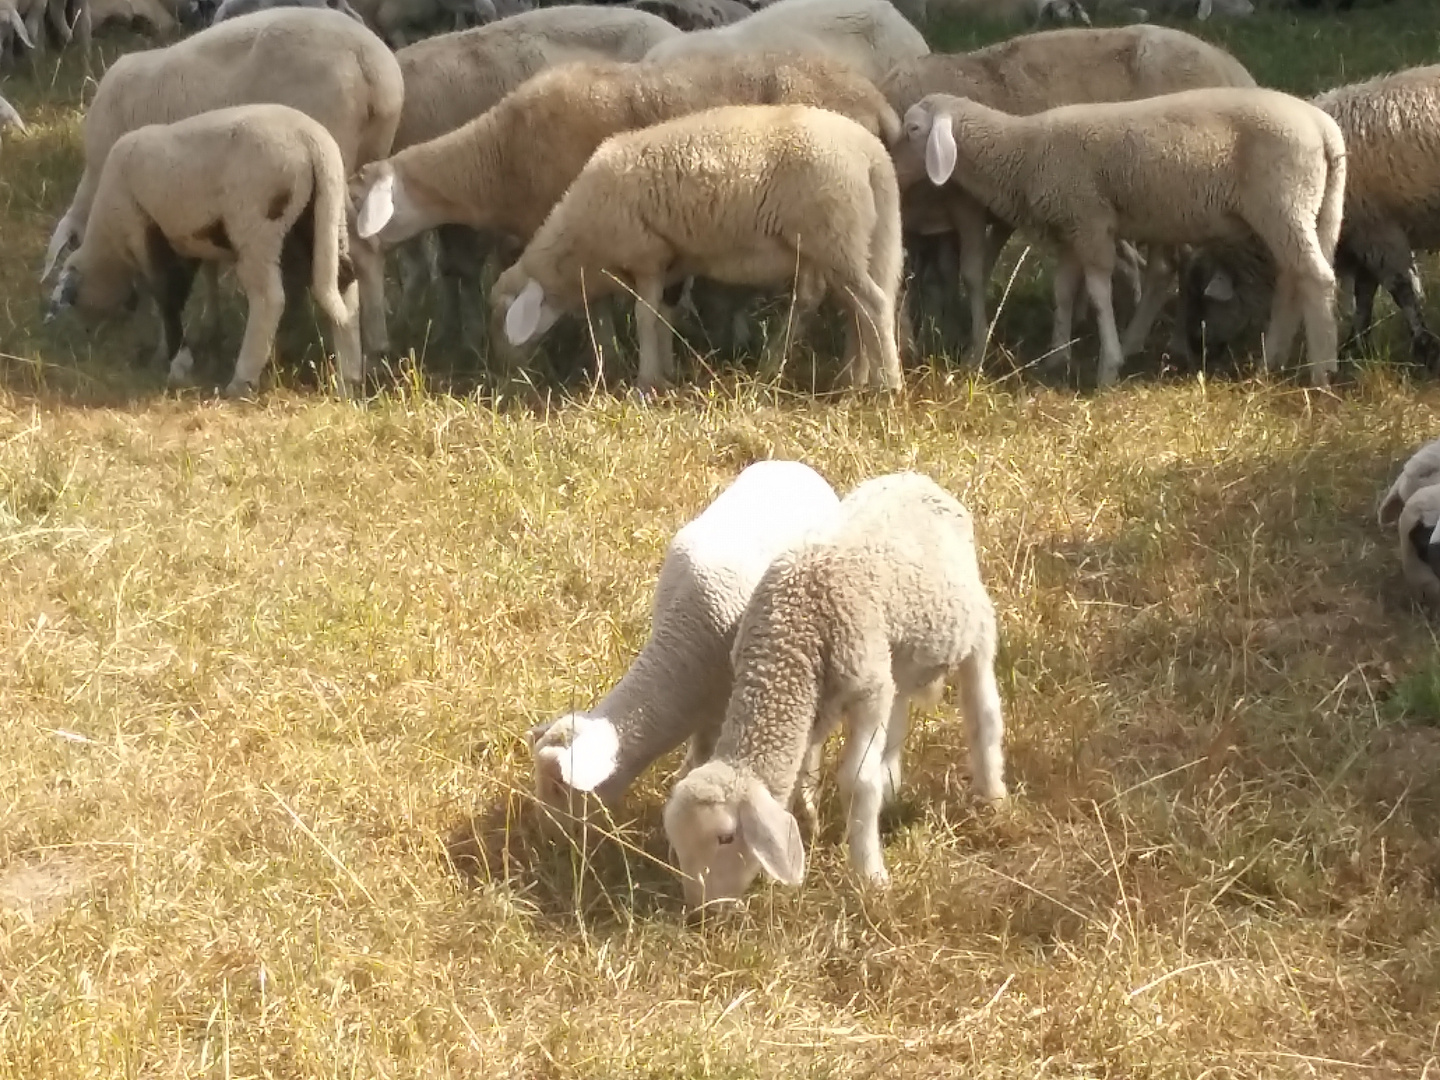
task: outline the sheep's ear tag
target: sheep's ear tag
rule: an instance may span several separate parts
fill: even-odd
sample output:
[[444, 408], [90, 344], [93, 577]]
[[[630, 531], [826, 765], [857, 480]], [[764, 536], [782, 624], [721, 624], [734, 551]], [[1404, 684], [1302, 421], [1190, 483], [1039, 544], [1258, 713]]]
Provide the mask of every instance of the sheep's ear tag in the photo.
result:
[[394, 216], [394, 198], [395, 176], [394, 171], [386, 168], [367, 190], [360, 205], [357, 217], [357, 232], [361, 239], [367, 239], [378, 233]]
[[1234, 285], [1227, 274], [1217, 272], [1207, 283], [1204, 293], [1206, 298], [1223, 303], [1232, 301], [1235, 297]]
[[562, 779], [574, 789], [587, 792], [592, 791], [614, 773], [617, 764], [619, 745], [613, 726], [602, 720], [581, 728], [567, 747], [557, 748]]
[[957, 159], [957, 148], [954, 136], [952, 119], [948, 115], [940, 114], [934, 117], [927, 142], [925, 157], [927, 174], [932, 183], [937, 186], [945, 184], [953, 173]]
[[805, 870], [805, 852], [797, 821], [762, 784], [755, 783], [740, 801], [737, 815], [739, 830], [745, 844], [767, 874], [782, 884], [796, 887], [803, 881]]
[[519, 345], [529, 340], [536, 332], [539, 325], [544, 298], [543, 288], [535, 279], [530, 279], [524, 288], [511, 304], [506, 314], [505, 329], [507, 338], [512, 345]]

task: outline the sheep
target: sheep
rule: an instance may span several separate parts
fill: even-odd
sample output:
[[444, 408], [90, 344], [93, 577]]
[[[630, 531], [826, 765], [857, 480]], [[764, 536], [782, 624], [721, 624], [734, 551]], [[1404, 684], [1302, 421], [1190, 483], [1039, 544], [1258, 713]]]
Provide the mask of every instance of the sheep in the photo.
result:
[[1425, 444], [1411, 456], [1381, 502], [1376, 516], [1382, 527], [1396, 526], [1399, 554], [1405, 578], [1431, 604], [1440, 604], [1440, 438]]
[[[404, 106], [393, 144], [394, 152], [445, 135], [484, 113], [524, 81], [547, 67], [574, 60], [638, 61], [659, 41], [681, 35], [678, 29], [657, 16], [637, 10], [565, 4], [509, 16], [485, 27], [439, 36], [407, 46], [395, 53], [405, 81]], [[441, 230], [441, 261], [463, 266], [465, 251], [475, 245], [463, 231]], [[439, 321], [448, 324], [459, 319], [458, 279], [447, 273]]]
[[493, 0], [353, 0], [361, 16], [386, 42], [396, 48], [406, 47], [414, 36], [440, 31], [456, 31], [496, 21], [497, 13]]
[[[1345, 205], [1335, 267], [1341, 278], [1353, 280], [1355, 311], [1350, 338], [1358, 349], [1369, 351], [1376, 290], [1383, 285], [1407, 320], [1414, 360], [1440, 370], [1440, 339], [1428, 326], [1423, 313], [1424, 291], [1413, 253], [1440, 249], [1440, 209], [1432, 195], [1440, 173], [1440, 64], [1408, 69], [1332, 89], [1310, 99], [1312, 104], [1334, 117], [1344, 137], [1348, 154]], [[1239, 334], [1272, 287], [1273, 277], [1256, 252], [1232, 249], [1202, 250], [1187, 276], [1178, 344], [1195, 354], [1202, 348], [1202, 333], [1210, 345], [1224, 343]]]
[[1167, 18], [1193, 18], [1198, 21], [1206, 21], [1212, 18], [1227, 19], [1247, 18], [1254, 14], [1255, 6], [1252, 0], [1150, 0], [1145, 7], [1136, 7], [1131, 0], [1100, 0], [1095, 6], [1096, 14], [1105, 17], [1122, 16], [1133, 13], [1139, 21], [1147, 21], [1152, 15]]
[[154, 34], [165, 36], [174, 32], [179, 27], [179, 21], [174, 13], [160, 0], [90, 0], [92, 25], [101, 26], [108, 22], [122, 22], [128, 26], [138, 20], [148, 23]]
[[903, 379], [895, 338], [895, 300], [901, 269], [899, 195], [890, 158], [881, 140], [847, 116], [806, 105], [744, 105], [719, 107], [610, 137], [598, 148], [514, 264], [500, 275], [490, 292], [494, 315], [504, 311], [506, 337], [516, 346], [548, 328], [562, 310], [577, 310], [589, 297], [615, 293], [619, 274], [636, 289], [641, 391], [654, 389], [673, 374], [672, 342], [658, 316], [666, 282], [699, 274], [738, 284], [777, 284], [795, 279], [797, 311], [807, 313], [828, 290], [854, 314], [845, 372], [855, 387], [870, 382], [872, 353], [879, 361], [872, 382], [888, 390], [900, 390]]
[[338, 11], [364, 25], [365, 18], [344, 0], [223, 0], [210, 21], [210, 25], [262, 10], [267, 10], [278, 7], [323, 7]]
[[345, 162], [337, 144], [324, 126], [300, 111], [277, 104], [248, 104], [206, 112], [168, 124], [145, 125], [120, 136], [107, 156], [96, 189], [90, 224], [79, 247], [67, 257], [51, 299], [47, 322], [72, 305], [90, 313], [113, 310], [129, 301], [140, 278], [159, 300], [172, 382], [186, 379], [194, 362], [180, 330], [180, 316], [200, 260], [233, 260], [249, 303], [248, 324], [227, 394], [249, 393], [266, 363], [284, 307], [282, 262], [309, 255], [311, 292], [333, 328], [343, 387], [357, 386], [363, 377], [357, 323], [358, 292], [346, 247]]
[[[460, 225], [499, 234], [522, 245], [529, 241], [601, 142], [610, 135], [723, 104], [812, 104], [846, 115], [889, 142], [899, 135], [899, 119], [872, 83], [844, 62], [822, 55], [776, 55], [756, 53], [734, 58], [700, 57], [668, 63], [627, 64], [611, 61], [575, 62], [554, 67], [533, 77], [476, 120], [435, 140], [402, 150], [387, 160], [364, 166], [352, 183], [361, 236], [374, 235], [385, 248], [441, 225]], [[546, 132], [546, 153], [534, 153], [535, 131]]]
[[751, 9], [738, 0], [631, 0], [623, 6], [657, 15], [683, 31], [710, 29], [730, 24], [750, 15]]
[[[339, 145], [347, 173], [389, 153], [399, 120], [405, 88], [396, 58], [371, 31], [338, 12], [326, 9], [281, 8], [232, 19], [163, 48], [128, 53], [117, 58], [101, 79], [83, 125], [85, 168], [70, 205], [52, 234], [40, 280], [48, 279], [68, 245], [82, 241], [103, 164], [114, 142], [126, 132], [147, 124], [172, 122], [202, 112], [237, 104], [270, 102], [289, 105], [321, 122]], [[362, 298], [362, 335], [367, 353], [387, 350], [383, 262], [368, 243], [351, 245]]]
[[[1119, 28], [1063, 29], [1026, 34], [970, 53], [923, 57], [894, 68], [881, 84], [882, 91], [901, 115], [927, 95], [941, 93], [964, 97], [1006, 113], [1025, 116], [1066, 104], [1131, 100], [1210, 86], [1255, 87], [1249, 71], [1228, 53], [1192, 35], [1166, 27], [1139, 25]], [[971, 349], [975, 362], [981, 360], [990, 332], [985, 291], [994, 265], [1017, 223], [997, 218], [956, 183], [943, 188], [943, 205], [957, 237], [961, 280], [970, 303]], [[919, 147], [903, 143], [894, 148], [897, 171], [908, 205], [922, 190], [924, 166]], [[1163, 300], [1164, 293], [1158, 285], [1153, 291]], [[1164, 264], [1153, 270], [1158, 279]]]
[[1116, 239], [1172, 245], [1244, 236], [1246, 227], [1265, 244], [1280, 274], [1262, 368], [1287, 357], [1299, 317], [1304, 319], [1311, 381], [1325, 385], [1336, 366], [1333, 259], [1345, 188], [1345, 145], [1337, 123], [1320, 109], [1278, 91], [1255, 88], [1207, 88], [1126, 102], [1063, 106], [1026, 117], [1012, 116], [972, 101], [943, 94], [928, 95], [905, 114], [906, 138], [913, 148], [923, 144], [929, 180], [940, 186], [953, 177], [991, 212], [1054, 239], [1061, 247], [1061, 264], [1055, 275], [1054, 357], [1067, 360], [1074, 298], [1083, 278], [1097, 312], [1102, 342], [1097, 384], [1103, 389], [1117, 381], [1124, 354], [1138, 348], [1139, 311], [1122, 350], [1110, 299]]
[[670, 60], [707, 54], [729, 56], [748, 51], [806, 50], [827, 52], [851, 63], [876, 83], [896, 64], [931, 52], [920, 32], [887, 0], [780, 0], [728, 26], [684, 34], [659, 43], [645, 56], [648, 61]]
[[847, 808], [849, 853], [854, 868], [875, 887], [889, 884], [877, 825], [880, 809], [897, 796], [910, 702], [937, 703], [946, 681], [956, 679], [967, 723], [973, 783], [981, 800], [995, 805], [1008, 796], [1003, 776], [1003, 717], [994, 668], [998, 639], [995, 609], [980, 577], [972, 517], [960, 502], [923, 473], [901, 472], [864, 481], [841, 500], [838, 522], [824, 535], [794, 546], [776, 558], [760, 580], [739, 623], [732, 652], [733, 686], [712, 756], [674, 785], [662, 816], [690, 908], [739, 898], [760, 871], [789, 886], [802, 883], [806, 856], [798, 822], [786, 808], [796, 787], [813, 832], [813, 797], [824, 741], [843, 723], [847, 732], [838, 781]]
[[945, 18], [949, 19], [978, 20], [1015, 24], [1079, 23], [1088, 26], [1091, 22], [1090, 16], [1081, 0], [925, 0], [923, 16], [927, 19]]
[[547, 806], [570, 809], [573, 792], [594, 792], [604, 806], [613, 809], [627, 788], [650, 763], [688, 738], [691, 742], [683, 771], [707, 759], [730, 693], [729, 653], [739, 619], [761, 575], [780, 551], [832, 523], [840, 502], [830, 485], [810, 467], [795, 461], [763, 461], [750, 465], [698, 516], [680, 529], [669, 544], [656, 585], [651, 636], [624, 677], [591, 709], [537, 724], [527, 732], [535, 763], [537, 793]]

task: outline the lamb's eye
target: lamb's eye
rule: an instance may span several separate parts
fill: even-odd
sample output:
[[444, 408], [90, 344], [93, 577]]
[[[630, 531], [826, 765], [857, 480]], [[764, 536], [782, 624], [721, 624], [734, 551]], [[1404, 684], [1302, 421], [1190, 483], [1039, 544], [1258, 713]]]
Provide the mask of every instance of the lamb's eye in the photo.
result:
[[720, 845], [728, 845], [733, 843], [735, 839], [735, 833], [731, 832], [718, 835], [717, 842]]

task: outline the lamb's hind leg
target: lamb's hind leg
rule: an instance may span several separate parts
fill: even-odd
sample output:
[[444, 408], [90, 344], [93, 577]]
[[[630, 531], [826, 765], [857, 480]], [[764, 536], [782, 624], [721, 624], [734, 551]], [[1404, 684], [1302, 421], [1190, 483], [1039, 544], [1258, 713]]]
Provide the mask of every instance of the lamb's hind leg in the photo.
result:
[[236, 363], [234, 376], [226, 389], [227, 396], [240, 396], [252, 392], [269, 358], [284, 309], [285, 297], [278, 247], [271, 258], [257, 258], [252, 254], [236, 263], [237, 276], [246, 295], [248, 306], [247, 324]]
[[993, 803], [1004, 799], [1008, 795], [1004, 779], [1003, 733], [1004, 729], [1001, 701], [994, 673], [994, 646], [976, 649], [961, 662], [956, 681], [966, 722], [972, 770], [972, 781], [981, 800]]
[[896, 706], [896, 687], [887, 681], [852, 709], [838, 779], [843, 801], [847, 807], [847, 836], [851, 860], [856, 870], [871, 884], [882, 886], [889, 884], [889, 875], [884, 865], [879, 830], [879, 814], [885, 800], [886, 775], [885, 762], [888, 723]]
[[[887, 391], [897, 391], [903, 388], [904, 376], [896, 339], [897, 318], [894, 299], [867, 274], [860, 274], [841, 290], [845, 304], [851, 308], [853, 323], [846, 332], [850, 343], [847, 349], [851, 384], [857, 388], [869, 383]], [[871, 356], [877, 361], [873, 376], [871, 372]]]
[[1072, 252], [1067, 250], [1061, 253], [1060, 260], [1054, 271], [1053, 282], [1054, 312], [1053, 316], [1051, 350], [1040, 366], [1045, 369], [1054, 369], [1067, 365], [1070, 359], [1075, 304], [1084, 275], [1082, 265]]
[[1127, 326], [1122, 341], [1122, 356], [1127, 357], [1132, 356], [1143, 348], [1150, 331], [1168, 296], [1173, 273], [1168, 253], [1156, 247], [1151, 253], [1141, 275], [1140, 296], [1130, 322]]
[[339, 391], [344, 396], [355, 396], [363, 392], [365, 371], [360, 328], [360, 288], [353, 264], [348, 256], [341, 256], [338, 280], [335, 287], [316, 290], [312, 287], [314, 298], [330, 325], [333, 346], [339, 370]]

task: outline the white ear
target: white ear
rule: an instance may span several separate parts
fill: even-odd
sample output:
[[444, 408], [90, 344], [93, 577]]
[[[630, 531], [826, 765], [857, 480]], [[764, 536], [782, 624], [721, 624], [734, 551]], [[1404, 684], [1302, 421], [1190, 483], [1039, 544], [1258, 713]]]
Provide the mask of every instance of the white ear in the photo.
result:
[[379, 175], [365, 192], [358, 210], [357, 219], [357, 232], [360, 238], [367, 239], [378, 233], [394, 216], [395, 172], [388, 166], [383, 166], [379, 171]]
[[798, 824], [793, 815], [780, 805], [766, 787], [757, 781], [751, 784], [738, 806], [737, 819], [739, 838], [756, 858], [765, 872], [783, 884], [797, 887], [803, 880], [805, 871], [805, 852]]
[[539, 752], [537, 760], [553, 764], [564, 782], [578, 791], [592, 791], [614, 773], [618, 760], [619, 740], [613, 725], [607, 720], [596, 718], [579, 729], [568, 746], [546, 747]]
[[27, 49], [34, 49], [34, 44], [30, 37], [27, 29], [17, 10], [13, 7], [8, 9], [7, 13], [17, 35]]
[[535, 335], [539, 327], [545, 297], [543, 288], [535, 279], [530, 279], [510, 306], [506, 315], [505, 330], [508, 341], [513, 345], [521, 345]]
[[952, 119], [948, 114], [940, 113], [934, 116], [927, 142], [925, 158], [927, 174], [932, 183], [937, 186], [945, 184], [953, 173], [957, 158], [957, 148], [954, 136]]
[[1233, 300], [1235, 296], [1233, 283], [1228, 274], [1221, 271], [1213, 275], [1207, 284], [1204, 293], [1204, 297], [1224, 303]]

